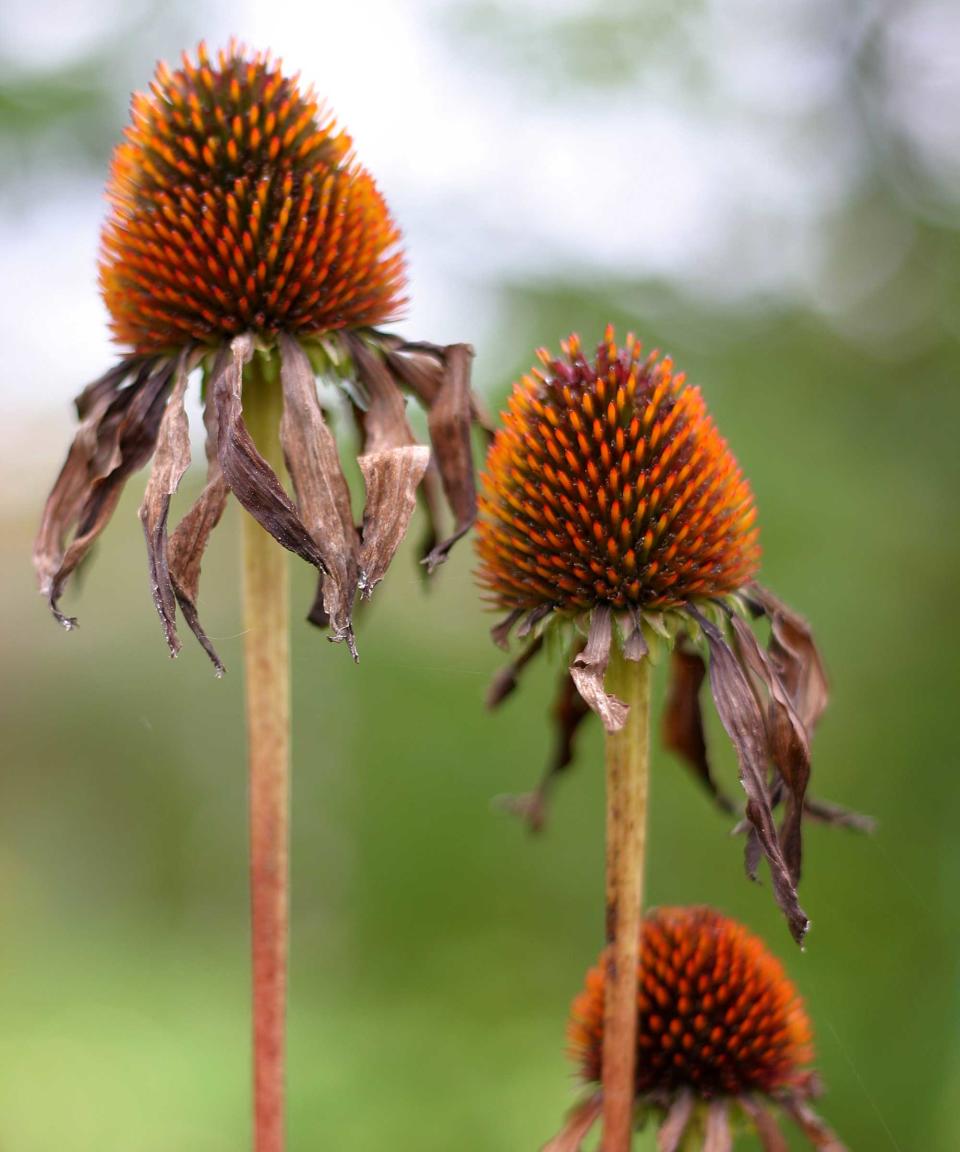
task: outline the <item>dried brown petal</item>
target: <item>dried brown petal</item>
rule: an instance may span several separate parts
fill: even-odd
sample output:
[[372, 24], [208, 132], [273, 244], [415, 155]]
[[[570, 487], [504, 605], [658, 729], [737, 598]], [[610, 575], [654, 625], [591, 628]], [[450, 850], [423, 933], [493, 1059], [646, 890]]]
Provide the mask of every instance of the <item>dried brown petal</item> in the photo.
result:
[[[48, 598], [54, 577], [60, 566], [70, 533], [76, 524], [94, 476], [92, 472], [101, 422], [124, 382], [136, 366], [126, 359], [86, 387], [74, 402], [81, 422], [60, 473], [47, 499], [34, 547], [33, 560], [41, 593]], [[56, 613], [61, 622], [67, 623], [65, 618]]]
[[428, 412], [428, 425], [430, 437], [447, 500], [454, 513], [455, 523], [453, 534], [435, 547], [425, 561], [428, 571], [432, 571], [445, 560], [453, 544], [469, 531], [476, 517], [476, 495], [471, 446], [471, 420], [470, 365], [473, 353], [469, 345], [457, 344], [444, 349], [445, 372], [442, 386]]
[[355, 659], [356, 653], [352, 624], [352, 611], [359, 580], [360, 542], [354, 523], [348, 486], [342, 472], [336, 442], [325, 422], [317, 395], [314, 373], [308, 357], [296, 339], [281, 332], [278, 337], [283, 395], [283, 414], [280, 425], [280, 439], [296, 497], [300, 523], [310, 535], [321, 558], [323, 605], [330, 622], [333, 641], [346, 641]]
[[[77, 402], [84, 420], [48, 502], [34, 554], [41, 587], [57, 620], [69, 629], [77, 623], [60, 612], [57, 605], [69, 577], [86, 555], [108, 522], [120, 498], [127, 479], [149, 459], [154, 450], [174, 364], [169, 360], [141, 363], [133, 383], [122, 389], [118, 387], [129, 373], [130, 364], [122, 366], [86, 391]], [[66, 538], [75, 524], [75, 535], [65, 548]]]
[[171, 499], [190, 463], [189, 425], [183, 403], [189, 375], [187, 364], [188, 354], [186, 348], [177, 359], [173, 389], [167, 403], [160, 426], [152, 468], [139, 511], [145, 537], [152, 594], [171, 656], [176, 656], [181, 647], [176, 628], [176, 602], [173, 584], [169, 573], [167, 524]]
[[581, 653], [576, 656], [570, 668], [570, 673], [580, 694], [593, 711], [599, 716], [607, 732], [619, 731], [626, 723], [628, 708], [624, 702], [604, 691], [604, 679], [609, 658], [612, 638], [612, 626], [611, 611], [608, 605], [597, 605], [592, 610], [587, 644]]
[[175, 529], [168, 543], [168, 564], [170, 577], [179, 607], [187, 624], [213, 664], [218, 676], [223, 674], [224, 666], [201, 625], [196, 605], [203, 555], [210, 537], [220, 520], [226, 507], [229, 491], [221, 470], [217, 447], [218, 441], [217, 408], [209, 389], [204, 406], [204, 420], [206, 435], [207, 478], [202, 492]]
[[491, 629], [491, 636], [495, 644], [502, 649], [507, 650], [510, 633], [519, 620], [524, 616], [526, 609], [518, 608], [512, 611]]
[[501, 806], [523, 818], [533, 832], [541, 832], [546, 819], [549, 794], [557, 779], [573, 761], [575, 737], [581, 723], [590, 713], [590, 709], [579, 693], [569, 673], [565, 669], [560, 678], [558, 691], [552, 710], [552, 718], [556, 734], [554, 753], [537, 788], [533, 792], [503, 798], [500, 802]]
[[810, 749], [806, 730], [772, 662], [761, 648], [748, 624], [740, 616], [733, 615], [731, 621], [741, 659], [744, 665], [766, 690], [769, 697], [769, 705], [766, 712], [766, 726], [770, 756], [787, 788], [788, 800], [785, 820], [781, 836], [785, 858], [795, 884], [799, 882], [802, 859], [802, 821], [805, 795], [810, 775]]
[[689, 1090], [682, 1090], [672, 1103], [657, 1133], [657, 1152], [676, 1152], [680, 1149], [694, 1110], [694, 1096]]
[[357, 336], [346, 336], [347, 345], [357, 370], [358, 379], [366, 393], [367, 407], [360, 414], [364, 440], [363, 454], [372, 454], [395, 448], [415, 445], [416, 441], [406, 417], [406, 403], [384, 360]]
[[770, 620], [771, 632], [769, 655], [810, 738], [817, 723], [828, 703], [829, 689], [825, 670], [809, 625], [768, 590], [757, 584], [751, 586], [750, 592]]
[[830, 802], [808, 797], [805, 801], [805, 812], [808, 817], [819, 822], [845, 828], [850, 830], [869, 834], [875, 832], [877, 827], [877, 821], [868, 815], [862, 814]]
[[648, 655], [648, 645], [643, 634], [640, 614], [632, 605], [628, 612], [621, 616], [623, 630], [622, 651], [625, 659], [636, 662], [642, 659]]
[[739, 1097], [738, 1103], [751, 1122], [758, 1136], [764, 1152], [789, 1152], [789, 1145], [772, 1113], [750, 1097]]
[[794, 1120], [814, 1146], [822, 1152], [847, 1152], [846, 1147], [826, 1124], [809, 1103], [794, 1094], [783, 1101], [783, 1107]]
[[[539, 652], [543, 645], [543, 636], [533, 639], [524, 649], [519, 656], [507, 665], [496, 674], [489, 688], [486, 699], [486, 706], [492, 710], [499, 706], [517, 687], [519, 675], [532, 658]], [[565, 680], [569, 681], [569, 677], [565, 676]]]
[[217, 411], [218, 433], [218, 452], [223, 473], [229, 487], [243, 506], [274, 539], [321, 571], [325, 570], [323, 556], [313, 538], [300, 519], [296, 509], [270, 466], [256, 448], [242, 418], [241, 390], [243, 365], [252, 357], [253, 345], [249, 335], [233, 339], [230, 356], [221, 357], [214, 369], [209, 386]]
[[555, 609], [554, 603], [545, 603], [538, 606], [527, 613], [517, 630], [517, 638], [523, 640], [529, 635], [539, 622], [549, 616]]
[[726, 1101], [719, 1099], [715, 1099], [710, 1102], [707, 1110], [703, 1148], [703, 1152], [731, 1152], [733, 1145], [733, 1135]]
[[430, 452], [423, 445], [393, 448], [361, 456], [358, 461], [365, 483], [366, 491], [360, 560], [360, 592], [365, 599], [384, 575], [406, 531], [416, 506], [416, 492], [429, 464]]
[[662, 722], [663, 741], [665, 746], [684, 759], [721, 809], [732, 814], [737, 808], [719, 786], [714, 777], [708, 760], [699, 692], [706, 673], [706, 666], [698, 653], [684, 650], [678, 647], [672, 654], [669, 686]]
[[580, 1152], [584, 1142], [594, 1124], [599, 1117], [602, 1110], [602, 1096], [598, 1093], [576, 1107], [568, 1114], [564, 1127], [561, 1132], [542, 1147], [541, 1152]]
[[[443, 517], [443, 488], [436, 462], [431, 454], [431, 459], [418, 491], [418, 496], [426, 522], [426, 529], [417, 547], [417, 554], [422, 564], [441, 540]], [[424, 577], [429, 578], [425, 565], [421, 570]]]
[[767, 759], [766, 736], [762, 715], [747, 677], [719, 630], [690, 605], [687, 610], [700, 626], [707, 639], [710, 651], [709, 673], [712, 692], [721, 721], [734, 745], [740, 769], [740, 779], [747, 796], [746, 817], [752, 826], [769, 865], [775, 896], [786, 917], [794, 938], [801, 944], [809, 922], [799, 904], [795, 887], [778, 839], [765, 780]]

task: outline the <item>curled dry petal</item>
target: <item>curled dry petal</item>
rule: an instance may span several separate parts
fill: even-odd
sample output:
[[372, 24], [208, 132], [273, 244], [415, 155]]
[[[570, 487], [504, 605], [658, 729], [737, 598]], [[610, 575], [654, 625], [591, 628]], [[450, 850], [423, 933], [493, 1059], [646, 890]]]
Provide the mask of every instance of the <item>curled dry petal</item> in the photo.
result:
[[850, 810], [830, 802], [808, 797], [805, 801], [805, 812], [808, 818], [824, 823], [864, 833], [872, 833], [876, 831], [877, 822], [873, 817]]
[[626, 659], [636, 662], [648, 655], [648, 646], [643, 634], [640, 615], [636, 608], [631, 606], [628, 612], [621, 617], [623, 631], [622, 652]]
[[657, 1152], [679, 1152], [694, 1110], [694, 1098], [692, 1093], [685, 1089], [678, 1094], [672, 1103], [657, 1133]]
[[234, 338], [229, 356], [221, 357], [209, 385], [217, 409], [218, 453], [223, 474], [229, 487], [242, 505], [274, 539], [321, 571], [325, 571], [324, 557], [272, 469], [256, 448], [242, 418], [241, 388], [243, 366], [253, 355], [252, 339], [248, 336]]
[[[492, 710], [499, 706], [517, 687], [519, 675], [532, 658], [540, 651], [543, 645], [543, 636], [533, 639], [524, 649], [519, 656], [498, 672], [491, 683], [486, 698], [486, 706]], [[570, 678], [564, 677], [568, 682]]]
[[731, 620], [739, 654], [744, 665], [766, 690], [769, 700], [765, 719], [770, 755], [787, 789], [788, 801], [782, 837], [784, 855], [795, 884], [799, 882], [802, 859], [802, 822], [805, 795], [810, 775], [810, 750], [807, 732], [772, 662], [760, 647], [748, 624], [735, 614]]
[[360, 560], [360, 542], [354, 523], [348, 485], [343, 475], [335, 440], [324, 420], [317, 393], [313, 369], [306, 354], [296, 339], [281, 332], [278, 338], [280, 352], [283, 411], [280, 427], [280, 438], [297, 501], [298, 522], [306, 529], [320, 558], [324, 611], [329, 618], [333, 641], [345, 641], [356, 659], [352, 623], [352, 611], [359, 580]]
[[360, 592], [366, 598], [383, 577], [406, 531], [416, 506], [416, 492], [429, 464], [430, 451], [424, 446], [406, 446], [363, 455], [357, 460], [365, 482], [366, 491], [360, 560]]
[[749, 592], [769, 618], [771, 629], [769, 655], [810, 738], [828, 702], [829, 688], [823, 663], [807, 622], [762, 586], [753, 584]]
[[189, 427], [184, 404], [185, 391], [188, 381], [187, 352], [185, 348], [177, 360], [174, 385], [161, 421], [153, 464], [139, 512], [145, 537], [152, 594], [171, 656], [177, 656], [181, 646], [176, 629], [176, 602], [174, 588], [169, 569], [167, 524], [171, 499], [190, 463]]
[[502, 649], [506, 650], [508, 646], [510, 633], [519, 620], [524, 616], [526, 610], [522, 608], [516, 608], [494, 626], [491, 630], [491, 636], [495, 644]]
[[719, 786], [714, 777], [708, 759], [699, 692], [707, 671], [704, 662], [698, 653], [678, 648], [672, 652], [670, 678], [662, 725], [663, 743], [692, 767], [696, 776], [724, 812], [734, 813], [735, 805]]
[[[33, 554], [41, 591], [46, 597], [56, 619], [69, 629], [77, 623], [59, 611], [58, 603], [70, 575], [83, 560], [109, 520], [118, 503], [128, 477], [148, 461], [154, 449], [173, 370], [172, 360], [126, 361], [86, 389], [76, 403], [82, 421], [66, 461], [48, 499]], [[133, 382], [122, 388], [122, 384], [136, 368]]]
[[731, 1152], [733, 1145], [733, 1136], [727, 1102], [721, 1099], [713, 1099], [707, 1109], [703, 1152]]
[[555, 731], [554, 753], [537, 787], [533, 792], [504, 798], [501, 802], [501, 806], [521, 816], [533, 832], [541, 832], [546, 819], [549, 794], [558, 777], [569, 767], [573, 760], [575, 737], [581, 723], [590, 713], [590, 709], [579, 693], [569, 674], [565, 671], [560, 675], [558, 692], [552, 709], [552, 719]]
[[807, 1101], [795, 1095], [791, 1095], [783, 1101], [784, 1108], [801, 1129], [814, 1146], [822, 1152], [847, 1152], [846, 1147]]
[[[766, 785], [767, 746], [763, 718], [747, 676], [719, 630], [690, 605], [687, 610], [700, 626], [706, 636], [710, 652], [709, 673], [711, 689], [721, 721], [735, 748], [740, 769], [740, 779], [747, 796], [746, 816], [768, 861], [776, 899], [785, 915], [795, 940], [801, 944], [808, 926], [808, 920], [799, 903], [795, 887], [778, 838]], [[748, 839], [748, 853], [752, 843]]]
[[445, 372], [442, 385], [428, 412], [428, 428], [445, 494], [454, 514], [455, 522], [453, 534], [437, 545], [425, 560], [427, 568], [430, 573], [445, 560], [453, 544], [469, 531], [476, 517], [476, 490], [472, 464], [471, 433], [472, 411], [470, 385], [470, 366], [473, 353], [469, 345], [457, 344], [444, 349]]
[[541, 1152], [579, 1152], [588, 1134], [600, 1115], [602, 1108], [602, 1096], [598, 1093], [576, 1107], [568, 1114], [564, 1127], [561, 1132], [542, 1147]]
[[609, 659], [612, 639], [612, 625], [611, 610], [608, 605], [597, 605], [592, 609], [587, 644], [570, 665], [570, 673], [580, 694], [589, 706], [600, 718], [606, 732], [620, 731], [626, 723], [628, 708], [624, 702], [604, 691], [604, 680]]
[[555, 609], [555, 604], [549, 602], [539, 605], [528, 612], [517, 630], [517, 638], [522, 640], [529, 636], [538, 623], [550, 615]]
[[738, 1103], [751, 1122], [757, 1134], [764, 1152], [790, 1152], [788, 1143], [780, 1129], [776, 1119], [769, 1110], [749, 1096], [743, 1096], [738, 1099]]
[[[185, 620], [213, 664], [218, 676], [223, 674], [224, 666], [200, 622], [197, 607], [202, 560], [209, 538], [221, 519], [226, 506], [229, 492], [219, 461], [217, 411], [211, 388], [208, 392], [204, 406], [204, 420], [206, 435], [207, 476], [203, 490], [171, 535], [168, 545], [168, 568], [176, 599]], [[226, 361], [229, 355], [223, 352], [221, 359]]]

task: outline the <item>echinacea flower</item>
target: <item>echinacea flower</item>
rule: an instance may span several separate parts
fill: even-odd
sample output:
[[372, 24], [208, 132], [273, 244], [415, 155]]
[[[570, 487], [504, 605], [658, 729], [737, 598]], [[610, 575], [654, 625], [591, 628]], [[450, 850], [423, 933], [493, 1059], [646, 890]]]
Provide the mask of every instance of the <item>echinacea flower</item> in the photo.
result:
[[[811, 1066], [814, 1057], [811, 1026], [803, 1004], [778, 960], [745, 927], [707, 907], [676, 907], [651, 911], [642, 925], [642, 962], [637, 981], [638, 1028], [636, 1041], [635, 1114], [638, 1124], [657, 1118], [659, 1152], [701, 1147], [704, 1152], [725, 1152], [731, 1148], [737, 1127], [753, 1128], [766, 1152], [785, 1152], [787, 1146], [773, 1110], [781, 1110], [793, 1119], [814, 1147], [825, 1152], [843, 1152], [844, 1147], [810, 1104], [821, 1088]], [[598, 1084], [601, 1078], [606, 963], [603, 958], [587, 975], [585, 987], [573, 1003], [569, 1028], [570, 1053], [585, 1084]], [[543, 1152], [577, 1152], [600, 1111], [599, 1093], [594, 1093], [572, 1112], [562, 1133], [547, 1145]]]
[[[370, 174], [356, 161], [349, 138], [311, 92], [281, 70], [280, 62], [233, 44], [214, 58], [201, 43], [194, 61], [184, 55], [179, 69], [159, 64], [149, 91], [133, 97], [130, 123], [114, 156], [109, 187], [110, 215], [103, 229], [100, 280], [115, 339], [126, 348], [117, 364], [78, 396], [79, 429], [45, 509], [33, 556], [41, 590], [57, 619], [69, 629], [76, 623], [58, 607], [67, 582], [108, 522], [129, 476], [156, 455], [141, 510], [153, 595], [172, 656], [177, 654], [176, 605], [220, 672], [223, 668], [198, 619], [196, 604], [202, 554], [231, 492], [277, 541], [319, 570], [319, 592], [311, 618], [353, 647], [352, 612], [356, 593], [366, 597], [384, 574], [411, 517], [419, 487], [435, 528], [441, 486], [457, 521], [451, 537], [429, 541], [427, 563], [433, 568], [473, 522], [476, 504], [469, 449], [473, 402], [469, 388], [470, 348], [407, 343], [374, 327], [402, 312], [406, 280], [400, 233]], [[357, 528], [335, 443], [316, 392], [316, 376], [338, 385], [355, 414], [363, 445], [359, 463], [367, 491], [361, 527]], [[202, 368], [208, 479], [200, 498], [170, 535], [166, 526], [170, 501], [191, 458], [184, 401], [189, 376]], [[291, 498], [249, 434], [242, 415], [245, 387], [282, 389], [283, 417], [279, 432], [295, 498]], [[405, 391], [425, 405], [435, 460], [417, 443], [405, 415]]]
[[[698, 693], [706, 671], [721, 720], [735, 747], [746, 796], [747, 867], [754, 877], [762, 853], [769, 862], [775, 895], [798, 942], [808, 927], [796, 893], [801, 867], [801, 818], [807, 810], [811, 735], [827, 701], [827, 680], [808, 625], [754, 580], [760, 559], [756, 512], [750, 487], [708, 413], [702, 396], [666, 358], [645, 354], [632, 336], [619, 348], [610, 327], [591, 361], [573, 335], [559, 360], [540, 350], [541, 367], [515, 385], [489, 454], [482, 484], [477, 540], [478, 578], [492, 606], [509, 614], [492, 632], [503, 647], [513, 629], [526, 646], [493, 683], [488, 702], [495, 707], [515, 689], [519, 672], [541, 648], [548, 632], [559, 628], [574, 653], [568, 676], [564, 675], [555, 711], [559, 732], [558, 751], [539, 790], [520, 804], [535, 828], [542, 820], [547, 787], [571, 760], [575, 730], [591, 708], [611, 733], [624, 728], [627, 707], [603, 686], [612, 645], [619, 644], [626, 660], [638, 661], [663, 647], [673, 649], [673, 675], [665, 721], [666, 742], [689, 761], [722, 804], [729, 805], [715, 784], [707, 759]], [[769, 648], [762, 649], [747, 621], [766, 616], [770, 626]], [[850, 824], [854, 816], [820, 804], [815, 814]], [[786, 814], [778, 829], [773, 812], [782, 801]]]

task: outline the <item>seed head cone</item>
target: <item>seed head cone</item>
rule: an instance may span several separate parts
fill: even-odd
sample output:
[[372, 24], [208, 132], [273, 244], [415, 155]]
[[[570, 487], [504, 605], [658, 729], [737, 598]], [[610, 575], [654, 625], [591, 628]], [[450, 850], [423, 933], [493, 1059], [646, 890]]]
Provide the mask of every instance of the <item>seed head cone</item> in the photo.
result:
[[698, 596], [707, 597], [733, 592], [751, 579], [759, 563], [755, 507], [749, 486], [709, 415], [699, 389], [688, 385], [668, 358], [644, 357], [632, 335], [620, 349], [610, 328], [591, 363], [574, 335], [563, 345], [563, 360], [540, 351], [541, 367], [516, 384], [486, 463], [478, 529], [479, 579], [493, 603], [504, 609], [533, 609], [548, 602], [574, 611], [605, 603], [617, 608], [666, 609]]
[[193, 341], [211, 345], [242, 332], [308, 334], [380, 323], [395, 317], [404, 304], [405, 275], [399, 233], [371, 176], [352, 156], [350, 140], [308, 90], [304, 91], [266, 54], [248, 54], [236, 44], [212, 59], [201, 43], [194, 62], [185, 55], [178, 70], [160, 63], [148, 93], [135, 94], [126, 135], [115, 151], [108, 190], [111, 212], [102, 234], [100, 281], [116, 339], [143, 355], [167, 351]]
[[[642, 959], [639, 985], [636, 1082], [638, 1095], [671, 1095], [685, 1088], [702, 1097], [769, 1094], [803, 1085], [813, 1056], [810, 1024], [797, 992], [765, 945], [740, 925], [709, 908], [663, 908], [648, 915], [642, 927]], [[602, 963], [589, 972], [585, 988], [573, 1004], [569, 1035], [571, 1052], [586, 1080], [600, 1082], [604, 1007], [604, 967]]]

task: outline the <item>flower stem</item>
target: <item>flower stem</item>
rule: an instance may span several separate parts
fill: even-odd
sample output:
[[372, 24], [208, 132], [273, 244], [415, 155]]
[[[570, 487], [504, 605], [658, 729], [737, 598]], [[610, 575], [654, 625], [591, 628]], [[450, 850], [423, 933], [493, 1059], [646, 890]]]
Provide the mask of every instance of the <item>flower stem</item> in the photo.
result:
[[643, 892], [649, 764], [650, 683], [649, 658], [627, 661], [614, 642], [607, 678], [608, 689], [630, 706], [626, 725], [618, 732], [606, 734], [606, 802], [607, 806], [606, 905], [607, 948], [602, 1066], [603, 1102], [603, 1152], [630, 1152], [633, 1123], [636, 1050], [637, 998], [637, 975], [640, 958], [640, 929]]
[[[243, 537], [244, 575], [245, 674], [249, 767], [250, 853], [254, 1073], [254, 1152], [282, 1152], [284, 1142], [285, 1035], [288, 921], [289, 751], [290, 697], [288, 582], [286, 553], [250, 515], [245, 513]], [[284, 472], [278, 433], [282, 402], [279, 386], [258, 373], [256, 356], [243, 390], [245, 422], [259, 450], [280, 477]]]

